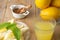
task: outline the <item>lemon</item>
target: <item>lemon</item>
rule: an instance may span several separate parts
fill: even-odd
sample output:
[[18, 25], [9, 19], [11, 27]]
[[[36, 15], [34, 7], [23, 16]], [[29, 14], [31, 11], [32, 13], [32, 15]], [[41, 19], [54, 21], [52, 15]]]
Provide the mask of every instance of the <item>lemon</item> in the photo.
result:
[[59, 13], [58, 18], [60, 18], [60, 10], [59, 8]]
[[0, 29], [0, 40], [3, 40], [4, 38], [4, 36], [7, 30], [6, 28], [2, 28], [4, 29]]
[[51, 2], [51, 0], [35, 0], [35, 3], [38, 8], [43, 9], [47, 8], [50, 4]]
[[49, 7], [49, 8], [41, 10], [40, 15], [41, 18], [45, 20], [49, 20], [53, 18], [53, 19], [57, 19], [59, 14], [58, 8], [54, 7]]
[[53, 0], [52, 3], [52, 5], [56, 7], [60, 7], [60, 0]]
[[11, 30], [8, 30], [5, 35], [4, 38], [4, 40], [12, 40], [16, 39], [14, 35]]
[[0, 34], [2, 32], [6, 32], [8, 30], [5, 28], [1, 29], [0, 30]]

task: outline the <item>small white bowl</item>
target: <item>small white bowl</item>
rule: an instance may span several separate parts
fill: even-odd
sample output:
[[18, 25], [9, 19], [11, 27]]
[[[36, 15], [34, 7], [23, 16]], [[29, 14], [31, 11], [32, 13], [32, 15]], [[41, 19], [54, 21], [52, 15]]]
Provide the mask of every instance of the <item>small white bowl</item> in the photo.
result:
[[12, 12], [13, 17], [18, 18], [22, 18], [26, 17], [29, 13], [29, 11], [25, 11], [27, 12], [20, 14], [18, 14], [12, 11], [14, 10], [12, 9], [19, 8], [19, 9], [25, 7], [24, 5], [11, 5], [10, 8]]

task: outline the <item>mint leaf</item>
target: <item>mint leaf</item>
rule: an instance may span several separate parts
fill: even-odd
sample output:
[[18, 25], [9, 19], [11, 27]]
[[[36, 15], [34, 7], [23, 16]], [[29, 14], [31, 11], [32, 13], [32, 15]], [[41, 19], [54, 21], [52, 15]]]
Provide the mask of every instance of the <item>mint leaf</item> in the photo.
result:
[[9, 30], [10, 29], [14, 29], [12, 28], [16, 26], [16, 23], [12, 23], [14, 24], [11, 24], [7, 27], [5, 27]]
[[7, 26], [7, 29], [11, 29], [14, 35], [17, 40], [20, 40], [21, 36], [20, 38], [21, 34], [20, 31], [21, 33], [20, 29], [16, 27], [16, 23], [11, 24], [8, 28]]
[[7, 27], [11, 24], [8, 22], [4, 23], [1, 23], [0, 25], [0, 29], [2, 29]]
[[11, 29], [14, 35], [17, 40], [20, 40], [21, 36], [21, 32], [19, 28], [17, 28], [16, 23], [11, 24], [10, 22], [8, 22], [0, 24], [0, 29], [7, 28], [7, 30]]
[[12, 31], [15, 36], [17, 40], [20, 40], [21, 36], [20, 38], [21, 35], [20, 30], [16, 27], [14, 27], [14, 29]]

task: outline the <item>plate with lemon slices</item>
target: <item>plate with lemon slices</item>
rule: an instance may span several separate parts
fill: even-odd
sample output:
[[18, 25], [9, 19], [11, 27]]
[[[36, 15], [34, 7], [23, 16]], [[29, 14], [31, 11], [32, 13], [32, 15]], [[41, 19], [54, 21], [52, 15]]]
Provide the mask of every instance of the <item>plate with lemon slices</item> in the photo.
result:
[[13, 20], [9, 20], [8, 22], [2, 23], [0, 25], [0, 40], [29, 40], [30, 34], [29, 29], [27, 25], [25, 23], [16, 21], [16, 22]]

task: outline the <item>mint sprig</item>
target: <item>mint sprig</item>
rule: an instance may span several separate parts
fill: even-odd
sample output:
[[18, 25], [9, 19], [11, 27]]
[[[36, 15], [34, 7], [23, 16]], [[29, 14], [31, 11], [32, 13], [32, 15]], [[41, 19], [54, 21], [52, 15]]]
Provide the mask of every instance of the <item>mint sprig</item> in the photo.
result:
[[12, 28], [12, 31], [15, 36], [17, 40], [20, 40], [20, 35], [21, 37], [20, 30], [16, 27], [15, 26], [13, 30]]
[[10, 23], [8, 22], [4, 23], [1, 23], [0, 25], [0, 29], [6, 28], [6, 27], [10, 26]]
[[10, 24], [12, 23], [7, 22], [5, 23], [0, 24], [0, 29], [6, 28], [7, 30], [11, 29], [14, 35], [17, 40], [20, 40], [21, 36], [21, 31], [18, 27], [17, 29], [16, 23]]

